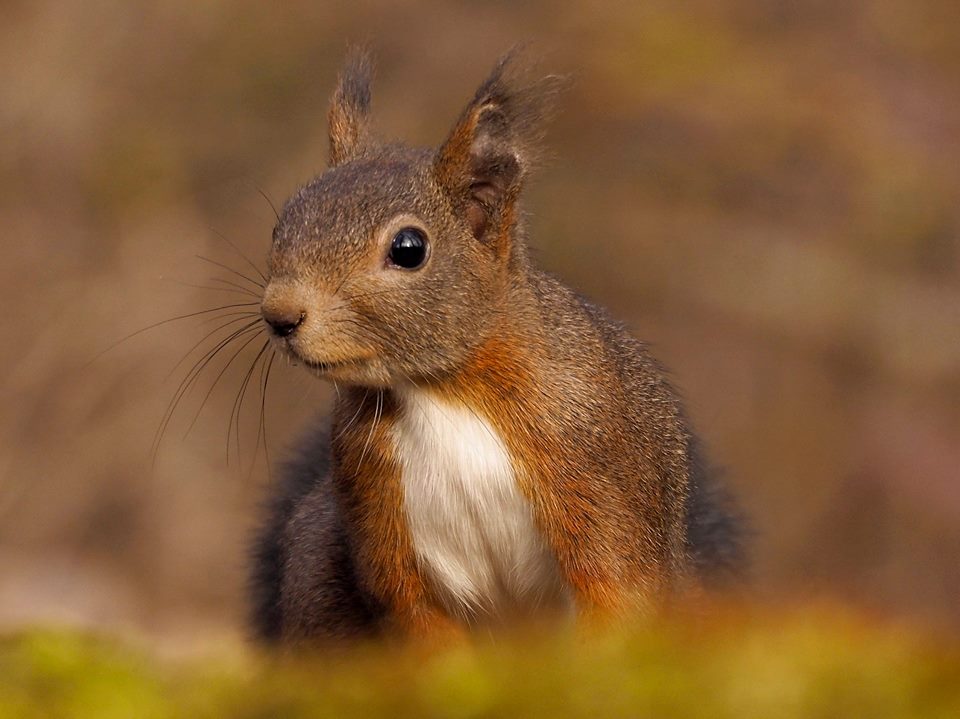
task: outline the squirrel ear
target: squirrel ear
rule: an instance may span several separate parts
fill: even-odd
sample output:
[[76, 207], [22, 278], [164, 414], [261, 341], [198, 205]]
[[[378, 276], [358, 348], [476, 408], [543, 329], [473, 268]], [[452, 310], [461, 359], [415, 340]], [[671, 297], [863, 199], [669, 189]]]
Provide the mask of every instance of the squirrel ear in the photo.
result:
[[359, 156], [369, 141], [370, 85], [373, 71], [370, 55], [364, 48], [350, 48], [343, 70], [340, 74], [337, 87], [331, 99], [328, 115], [329, 137], [329, 165], [333, 168]]
[[551, 76], [533, 81], [525, 80], [515, 61], [518, 51], [514, 50], [502, 57], [465, 109], [434, 160], [434, 175], [449, 195], [476, 237], [483, 240], [492, 230], [501, 236], [514, 215], [511, 210], [517, 198], [524, 178], [536, 160], [544, 125], [561, 84], [561, 77]]

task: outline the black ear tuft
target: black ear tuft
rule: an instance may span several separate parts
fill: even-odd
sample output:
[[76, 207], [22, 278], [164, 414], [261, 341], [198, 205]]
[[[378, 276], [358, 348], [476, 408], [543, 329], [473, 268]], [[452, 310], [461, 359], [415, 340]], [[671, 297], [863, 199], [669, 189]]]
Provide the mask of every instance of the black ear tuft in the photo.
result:
[[365, 48], [355, 47], [349, 50], [344, 67], [340, 74], [337, 88], [332, 97], [328, 114], [330, 150], [329, 155], [329, 163], [332, 167], [345, 163], [361, 154], [370, 139], [369, 122], [369, 113], [371, 101], [370, 88], [373, 71], [373, 64], [369, 53]]
[[503, 223], [511, 221], [513, 214], [510, 210], [518, 195], [524, 178], [537, 160], [544, 128], [563, 80], [556, 75], [529, 80], [530, 72], [521, 63], [517, 49], [502, 57], [463, 112], [435, 159], [434, 170], [437, 180], [449, 195], [476, 237], [484, 239], [493, 231], [502, 235]]

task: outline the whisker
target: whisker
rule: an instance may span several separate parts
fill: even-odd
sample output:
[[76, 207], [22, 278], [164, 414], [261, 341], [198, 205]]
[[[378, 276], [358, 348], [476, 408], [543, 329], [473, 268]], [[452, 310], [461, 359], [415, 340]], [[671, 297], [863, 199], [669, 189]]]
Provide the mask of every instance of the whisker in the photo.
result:
[[158, 451], [167, 427], [180, 402], [203, 370], [215, 356], [233, 341], [246, 333], [258, 331], [255, 326], [258, 322], [253, 322], [233, 332], [226, 338], [222, 340], [211, 350], [198, 360], [180, 383], [164, 414], [155, 436], [152, 451], [154, 465]]
[[[344, 323], [353, 325], [363, 331], [373, 334], [384, 342], [389, 344], [394, 339], [386, 334], [386, 328], [382, 329], [377, 327], [375, 321], [368, 315], [361, 310], [354, 308], [354, 311], [368, 321], [364, 323], [353, 317], [347, 316], [331, 316], [327, 321], [331, 324], [339, 324]], [[330, 312], [333, 315], [334, 310]]]
[[258, 301], [261, 300], [261, 295], [244, 286], [226, 279], [217, 277], [215, 277], [210, 280], [224, 284], [250, 295], [251, 296], [257, 298]]
[[247, 310], [243, 311], [228, 312], [221, 315], [205, 319], [200, 322], [201, 327], [205, 324], [229, 317], [244, 317], [252, 319], [261, 317], [258, 313]]
[[[220, 325], [209, 332], [192, 346], [177, 362], [165, 376], [164, 380], [168, 379], [196, 349], [218, 332], [249, 317], [251, 319], [256, 316], [252, 312], [248, 315], [243, 315]], [[223, 316], [219, 316], [214, 319], [223, 319]], [[252, 322], [247, 326], [253, 326]]]
[[[362, 346], [360, 351], [377, 351], [379, 348], [374, 344], [369, 342], [367, 338], [361, 336], [349, 327], [344, 327], [339, 330], [352, 340]], [[334, 389], [338, 389], [336, 385]], [[338, 392], [338, 400], [339, 398], [339, 390]]]
[[254, 457], [251, 464], [249, 480], [255, 466], [255, 461], [258, 447], [262, 436], [265, 455], [265, 461], [267, 465], [268, 479], [271, 479], [271, 473], [266, 432], [266, 423], [265, 418], [267, 385], [271, 368], [276, 355], [276, 350], [273, 350], [269, 359], [261, 365], [260, 387], [261, 397], [260, 413], [257, 437], [254, 450]]
[[368, 338], [363, 336], [358, 330], [363, 330], [368, 332], [385, 344], [390, 344], [390, 340], [378, 331], [368, 328], [361, 324], [356, 322], [337, 322], [335, 321], [328, 324], [343, 324], [348, 325], [340, 328], [339, 330], [358, 342], [363, 343], [368, 343]]
[[[230, 240], [223, 234], [214, 228], [210, 227], [209, 229], [220, 239], [226, 243], [243, 259], [247, 262], [247, 263], [263, 280], [266, 284], [267, 279], [261, 270], [250, 260], [248, 256], [239, 249], [239, 247]], [[279, 222], [279, 215], [277, 218]]]
[[272, 210], [278, 223], [280, 222], [280, 216], [275, 205], [269, 197], [259, 186], [254, 183], [255, 188], [268, 204]]
[[155, 436], [155, 442], [158, 442], [171, 418], [178, 404], [202, 371], [215, 356], [233, 341], [246, 333], [255, 331], [254, 326], [246, 326], [231, 332], [227, 337], [220, 341], [193, 364], [191, 368], [181, 380], [165, 412], [158, 431], [158, 436]]
[[[186, 287], [203, 290], [225, 292], [232, 292], [239, 293], [241, 290], [222, 287], [216, 287], [208, 285], [202, 285], [184, 282], [167, 278], [168, 281], [181, 286]], [[247, 289], [242, 288], [243, 293], [252, 296], [257, 297], [259, 296]]]
[[353, 424], [359, 416], [366, 402], [368, 396], [369, 390], [365, 388], [363, 398], [359, 404], [356, 412], [343, 428], [339, 431], [334, 439], [338, 441]]
[[383, 394], [382, 390], [378, 390], [374, 416], [373, 422], [371, 423], [371, 427], [364, 445], [358, 462], [357, 471], [359, 473], [367, 450], [373, 437], [374, 432], [379, 421], [383, 403]]
[[264, 289], [264, 285], [257, 281], [227, 265], [198, 254], [194, 257], [219, 267], [228, 271], [249, 282], [253, 285], [260, 288], [261, 290]]
[[240, 451], [240, 422], [243, 400], [252, 375], [258, 362], [270, 345], [270, 341], [267, 340], [252, 362], [243, 380], [228, 421], [228, 427], [226, 445], [227, 462], [229, 465], [229, 447], [231, 431], [231, 423], [236, 415], [236, 438], [237, 458], [238, 464], [241, 460]]
[[173, 322], [227, 309], [257, 305], [258, 303], [240, 303], [230, 304], [181, 315], [154, 323], [129, 334], [113, 343], [93, 357], [84, 367], [87, 367], [106, 353], [128, 340], [150, 330]]
[[263, 431], [263, 444], [268, 473], [268, 479], [272, 479], [272, 473], [267, 440], [267, 429], [265, 417], [266, 398], [266, 394], [269, 384], [269, 378], [271, 374], [274, 361], [277, 355], [275, 350], [271, 355], [265, 377], [263, 386], [262, 405], [264, 409], [261, 415]]
[[215, 388], [223, 376], [236, 359], [248, 345], [256, 339], [259, 335], [255, 334], [245, 341], [221, 369], [211, 385], [208, 389], [198, 409], [183, 436], [184, 440], [188, 436], [201, 414], [203, 409], [213, 392]]

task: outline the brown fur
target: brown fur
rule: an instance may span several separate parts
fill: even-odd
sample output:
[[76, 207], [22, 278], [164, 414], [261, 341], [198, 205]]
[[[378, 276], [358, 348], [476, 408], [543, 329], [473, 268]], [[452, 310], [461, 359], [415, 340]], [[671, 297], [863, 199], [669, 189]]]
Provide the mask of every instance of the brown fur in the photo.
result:
[[[263, 312], [304, 317], [297, 332], [279, 341], [283, 349], [340, 388], [329, 445], [331, 485], [315, 475], [321, 489], [274, 512], [261, 543], [276, 551], [258, 565], [258, 612], [277, 620], [266, 633], [294, 638], [335, 636], [385, 628], [405, 635], [444, 636], [460, 631], [456, 618], [446, 615], [415, 556], [403, 509], [403, 487], [389, 432], [401, 407], [393, 388], [413, 383], [484, 418], [504, 440], [521, 490], [532, 505], [536, 527], [545, 537], [582, 616], [619, 616], [649, 609], [708, 572], [711, 556], [737, 557], [734, 527], [719, 506], [698, 505], [713, 522], [712, 546], [695, 546], [691, 493], [704, 482], [677, 396], [643, 346], [600, 310], [530, 264], [518, 206], [523, 181], [534, 162], [544, 114], [558, 87], [555, 78], [527, 82], [510, 55], [500, 62], [465, 109], [445, 143], [436, 152], [374, 143], [368, 129], [370, 63], [363, 55], [354, 55], [343, 73], [330, 110], [331, 167], [287, 202], [274, 234]], [[384, 266], [390, 240], [400, 226], [418, 226], [430, 240], [431, 254], [423, 269], [408, 271]], [[336, 575], [320, 562], [302, 562], [313, 518], [315, 536], [330, 537], [330, 552], [344, 554]], [[330, 619], [331, 598], [354, 597], [370, 618]], [[323, 474], [322, 461], [307, 458], [295, 472]]]

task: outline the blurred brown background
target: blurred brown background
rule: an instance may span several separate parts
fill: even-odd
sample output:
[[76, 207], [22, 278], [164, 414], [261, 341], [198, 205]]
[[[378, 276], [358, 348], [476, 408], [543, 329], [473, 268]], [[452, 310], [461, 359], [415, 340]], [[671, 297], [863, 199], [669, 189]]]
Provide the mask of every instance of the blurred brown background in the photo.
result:
[[[179, 358], [215, 326], [199, 317], [140, 334], [93, 360], [118, 338], [154, 322], [243, 297], [189, 287], [227, 274], [193, 257], [198, 253], [247, 271], [219, 232], [259, 262], [266, 251], [274, 216], [258, 187], [278, 203], [325, 165], [325, 103], [347, 42], [368, 41], [380, 58], [374, 104], [383, 134], [427, 145], [438, 141], [497, 56], [518, 41], [531, 40], [547, 68], [574, 76], [550, 136], [556, 158], [541, 172], [528, 196], [534, 242], [543, 263], [627, 320], [671, 368], [700, 430], [753, 520], [756, 589], [772, 603], [827, 596], [920, 619], [960, 625], [960, 80], [960, 5], [954, 0], [823, 1], [743, 0], [601, 4], [582, 2], [482, 3], [298, 2], [8, 2], [0, 10], [0, 220], [3, 233], [2, 413], [0, 417], [0, 626], [33, 621], [69, 621], [171, 634], [237, 630], [242, 615], [244, 544], [268, 476], [262, 446], [253, 465], [260, 399], [253, 390], [244, 405], [239, 459], [224, 455], [228, 418], [254, 346], [224, 375], [189, 435], [184, 435], [226, 356], [213, 362], [176, 414], [152, 468], [150, 441], [189, 361], [167, 377]], [[275, 367], [265, 417], [272, 460], [330, 400], [325, 387], [293, 368]]]

